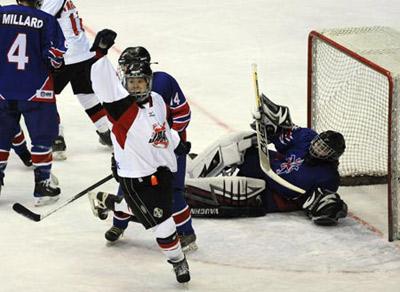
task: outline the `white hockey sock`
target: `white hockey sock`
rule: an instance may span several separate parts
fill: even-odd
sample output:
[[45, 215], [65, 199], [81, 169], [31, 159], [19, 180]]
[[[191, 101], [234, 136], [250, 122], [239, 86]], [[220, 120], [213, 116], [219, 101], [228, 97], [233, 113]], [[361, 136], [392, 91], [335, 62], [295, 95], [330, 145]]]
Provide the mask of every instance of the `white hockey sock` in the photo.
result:
[[182, 251], [179, 239], [177, 235], [176, 230], [175, 224], [171, 216], [166, 220], [160, 224], [152, 228], [158, 244], [165, 255], [171, 262], [178, 262], [184, 259], [184, 255]]

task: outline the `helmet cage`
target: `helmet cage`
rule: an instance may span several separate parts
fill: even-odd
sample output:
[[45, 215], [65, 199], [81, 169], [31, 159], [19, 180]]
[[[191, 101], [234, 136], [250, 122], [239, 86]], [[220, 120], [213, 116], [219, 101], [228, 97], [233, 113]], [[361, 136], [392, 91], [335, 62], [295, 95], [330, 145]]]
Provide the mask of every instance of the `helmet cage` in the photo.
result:
[[[152, 72], [150, 68], [147, 64], [134, 62], [130, 64], [124, 64], [119, 66], [119, 72], [122, 82], [123, 86], [127, 89], [130, 95], [138, 102], [144, 102], [149, 96], [151, 91], [152, 85]], [[147, 82], [147, 87], [145, 91], [136, 92], [128, 89], [128, 79], [133, 78], [144, 78]]]
[[334, 149], [332, 149], [318, 134], [311, 142], [309, 149], [309, 152], [312, 157], [317, 159], [326, 160], [335, 160], [338, 158], [336, 153]]

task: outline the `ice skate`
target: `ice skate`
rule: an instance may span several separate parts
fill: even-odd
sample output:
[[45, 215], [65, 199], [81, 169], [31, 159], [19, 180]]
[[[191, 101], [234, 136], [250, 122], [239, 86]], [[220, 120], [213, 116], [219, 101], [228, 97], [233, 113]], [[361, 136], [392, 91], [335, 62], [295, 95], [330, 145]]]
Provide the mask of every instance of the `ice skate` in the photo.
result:
[[175, 263], [169, 260], [168, 261], [169, 263], [173, 265], [174, 273], [175, 271], [176, 278], [179, 283], [185, 283], [190, 281], [190, 277], [189, 266], [185, 257], [184, 259], [180, 261]]
[[61, 191], [60, 188], [56, 187], [51, 180], [52, 179], [47, 179], [47, 180], [36, 182], [34, 192], [34, 205], [37, 206], [41, 206], [51, 204], [55, 202], [59, 199], [59, 195]]
[[106, 240], [110, 242], [114, 242], [120, 239], [123, 235], [124, 229], [114, 226], [113, 226], [108, 230], [106, 231], [105, 236]]
[[107, 132], [102, 132], [96, 131], [96, 132], [99, 136], [99, 142], [103, 145], [107, 146], [112, 147], [112, 142], [110, 134], [110, 130], [105, 131]]
[[182, 250], [185, 254], [195, 251], [199, 248], [198, 247], [196, 243], [196, 236], [193, 232], [193, 234], [183, 235], [185, 234], [179, 235], [179, 237], [180, 241]]
[[52, 150], [53, 160], [58, 161], [65, 160], [67, 159], [66, 152], [66, 146], [64, 137], [60, 135], [53, 141]]

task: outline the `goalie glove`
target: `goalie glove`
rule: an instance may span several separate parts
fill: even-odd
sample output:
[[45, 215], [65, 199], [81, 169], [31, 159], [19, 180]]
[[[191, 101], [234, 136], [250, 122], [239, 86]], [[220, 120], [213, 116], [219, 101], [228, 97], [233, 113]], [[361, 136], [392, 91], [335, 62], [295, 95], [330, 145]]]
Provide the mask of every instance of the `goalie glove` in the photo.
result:
[[309, 197], [303, 205], [303, 209], [305, 210], [305, 214], [316, 224], [325, 226], [336, 225], [339, 218], [345, 218], [347, 215], [348, 206], [340, 197], [337, 193], [324, 189], [319, 188]]
[[[293, 126], [292, 120], [291, 120], [289, 108], [285, 106], [277, 105], [274, 103], [263, 94], [261, 96], [261, 105], [253, 111], [253, 117], [257, 123], [258, 122], [260, 126], [260, 130], [264, 129], [266, 137], [270, 140], [283, 129], [291, 129]], [[251, 125], [253, 129], [253, 126], [255, 129], [255, 125]]]
[[117, 35], [117, 33], [112, 30], [108, 29], [103, 29], [97, 33], [95, 39], [91, 48], [90, 47], [90, 51], [94, 51], [99, 52], [104, 55], [106, 55], [108, 51], [108, 49], [112, 47], [115, 42], [114, 42]]

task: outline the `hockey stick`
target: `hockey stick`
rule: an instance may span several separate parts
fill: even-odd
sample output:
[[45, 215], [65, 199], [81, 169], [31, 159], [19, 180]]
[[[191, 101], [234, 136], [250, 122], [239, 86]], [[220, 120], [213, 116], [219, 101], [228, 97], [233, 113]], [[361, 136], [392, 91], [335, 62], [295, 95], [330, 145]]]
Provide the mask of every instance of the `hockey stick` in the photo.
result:
[[97, 182], [69, 199], [57, 207], [45, 213], [41, 214], [39, 214], [35, 213], [24, 206], [18, 203], [13, 204], [12, 209], [13, 207], [13, 210], [31, 220], [38, 222], [40, 221], [64, 207], [96, 188], [113, 178], [113, 174], [111, 174]]
[[[261, 120], [256, 120], [256, 130], [257, 134], [258, 150], [260, 161], [260, 165], [265, 174], [273, 180], [283, 186], [296, 192], [303, 194], [306, 192], [302, 189], [288, 182], [275, 173], [270, 167], [270, 163], [268, 149], [268, 143], [267, 138], [265, 135], [266, 131], [265, 130], [265, 126], [259, 121]], [[259, 89], [257, 68], [257, 64], [253, 63], [252, 66], [252, 72], [254, 84], [256, 104], [257, 108], [260, 108], [261, 104]]]

